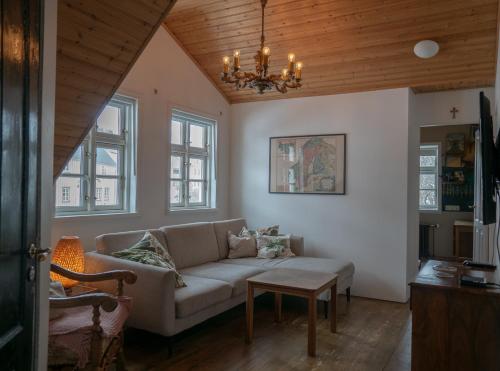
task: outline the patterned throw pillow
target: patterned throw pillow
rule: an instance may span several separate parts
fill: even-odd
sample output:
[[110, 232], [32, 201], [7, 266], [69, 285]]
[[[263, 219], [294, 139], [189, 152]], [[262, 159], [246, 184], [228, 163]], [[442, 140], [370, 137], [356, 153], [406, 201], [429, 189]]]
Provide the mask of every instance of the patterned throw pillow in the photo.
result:
[[142, 263], [161, 267], [174, 270], [176, 279], [176, 287], [185, 287], [186, 285], [182, 277], [175, 267], [175, 264], [168, 252], [157, 238], [148, 231], [147, 231], [139, 242], [128, 248], [117, 252], [112, 253], [113, 256], [119, 258]]
[[274, 236], [278, 236], [279, 234], [279, 225], [271, 225], [273, 226], [257, 228], [256, 233], [260, 235]]
[[257, 248], [258, 252], [257, 257], [262, 258], [292, 257], [296, 255], [290, 249], [290, 234], [286, 235], [280, 235], [276, 236], [260, 235], [257, 236]]
[[254, 257], [257, 255], [256, 242], [255, 238], [247, 228], [243, 227], [239, 234], [240, 235], [235, 235], [230, 231], [228, 231], [228, 237], [229, 251], [228, 258], [230, 259], [246, 257]]

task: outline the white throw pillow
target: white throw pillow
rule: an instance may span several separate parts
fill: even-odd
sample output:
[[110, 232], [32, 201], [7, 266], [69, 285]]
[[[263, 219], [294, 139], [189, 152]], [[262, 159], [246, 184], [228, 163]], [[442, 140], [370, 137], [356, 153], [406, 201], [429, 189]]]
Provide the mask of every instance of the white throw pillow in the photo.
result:
[[257, 239], [257, 248], [258, 252], [257, 257], [262, 258], [291, 257], [296, 255], [290, 250], [290, 234], [285, 235], [271, 236], [258, 234]]
[[231, 231], [228, 231], [228, 239], [229, 249], [228, 258], [231, 259], [246, 257], [254, 257], [257, 255], [256, 242], [254, 237], [249, 232], [246, 227], [243, 227], [238, 236], [233, 234]]

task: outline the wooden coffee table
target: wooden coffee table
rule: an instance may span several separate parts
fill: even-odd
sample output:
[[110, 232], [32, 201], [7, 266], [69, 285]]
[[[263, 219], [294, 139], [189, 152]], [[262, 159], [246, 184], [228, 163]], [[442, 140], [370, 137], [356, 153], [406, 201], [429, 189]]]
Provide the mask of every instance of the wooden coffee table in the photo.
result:
[[308, 354], [315, 357], [316, 351], [316, 338], [317, 296], [327, 289], [331, 289], [330, 318], [330, 329], [332, 333], [336, 333], [336, 316], [337, 278], [336, 274], [325, 273], [293, 269], [274, 269], [246, 279], [248, 284], [246, 310], [247, 316], [247, 328], [246, 339], [247, 343], [252, 343], [253, 334], [254, 289], [260, 289], [275, 293], [275, 321], [281, 321], [281, 312], [282, 294], [286, 294], [308, 298], [308, 310], [309, 314], [308, 323]]

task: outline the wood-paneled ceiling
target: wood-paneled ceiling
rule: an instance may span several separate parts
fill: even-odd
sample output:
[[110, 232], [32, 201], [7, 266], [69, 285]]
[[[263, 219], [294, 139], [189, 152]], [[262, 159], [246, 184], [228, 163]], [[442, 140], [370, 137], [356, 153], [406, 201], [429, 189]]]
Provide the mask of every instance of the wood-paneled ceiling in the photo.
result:
[[[332, 94], [402, 87], [411, 87], [417, 92], [423, 92], [493, 85], [495, 77], [498, 0], [269, 0], [266, 9], [266, 45], [271, 48], [271, 70], [276, 74], [285, 66], [288, 52], [294, 52], [304, 64], [302, 88], [284, 95], [277, 93], [267, 93], [261, 97], [251, 90], [236, 91], [233, 86], [221, 83], [222, 57], [237, 49], [241, 50], [241, 66], [243, 70], [254, 70], [253, 57], [260, 43], [260, 0], [179, 0], [165, 20], [165, 26], [223, 93], [233, 103], [271, 99]], [[428, 60], [419, 59], [413, 53], [413, 46], [422, 39], [432, 39], [438, 42], [441, 49], [437, 56]]]
[[54, 155], [54, 176], [57, 177], [74, 151], [80, 144], [95, 122], [97, 117], [108, 102], [154, 33], [161, 25], [176, 0], [60, 0], [58, 6], [55, 122]]

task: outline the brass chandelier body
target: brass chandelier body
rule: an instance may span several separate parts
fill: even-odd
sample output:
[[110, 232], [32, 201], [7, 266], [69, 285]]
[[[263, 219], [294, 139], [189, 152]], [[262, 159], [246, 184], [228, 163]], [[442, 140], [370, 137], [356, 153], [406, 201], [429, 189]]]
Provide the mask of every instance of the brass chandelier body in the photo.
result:
[[288, 68], [283, 69], [281, 75], [272, 74], [268, 74], [270, 62], [270, 49], [265, 46], [264, 25], [264, 9], [268, 0], [261, 0], [262, 14], [262, 22], [261, 41], [260, 48], [255, 56], [255, 66], [256, 72], [248, 72], [240, 71], [240, 54], [239, 50], [234, 51], [233, 58], [233, 64], [230, 73], [230, 59], [227, 55], [223, 59], [223, 71], [221, 78], [225, 83], [234, 84], [237, 90], [244, 88], [248, 88], [255, 89], [258, 94], [262, 94], [266, 91], [270, 91], [274, 89], [279, 92], [284, 93], [290, 88], [296, 89], [301, 87], [301, 77], [303, 64], [300, 62], [295, 63], [295, 56], [292, 52], [288, 54]]

